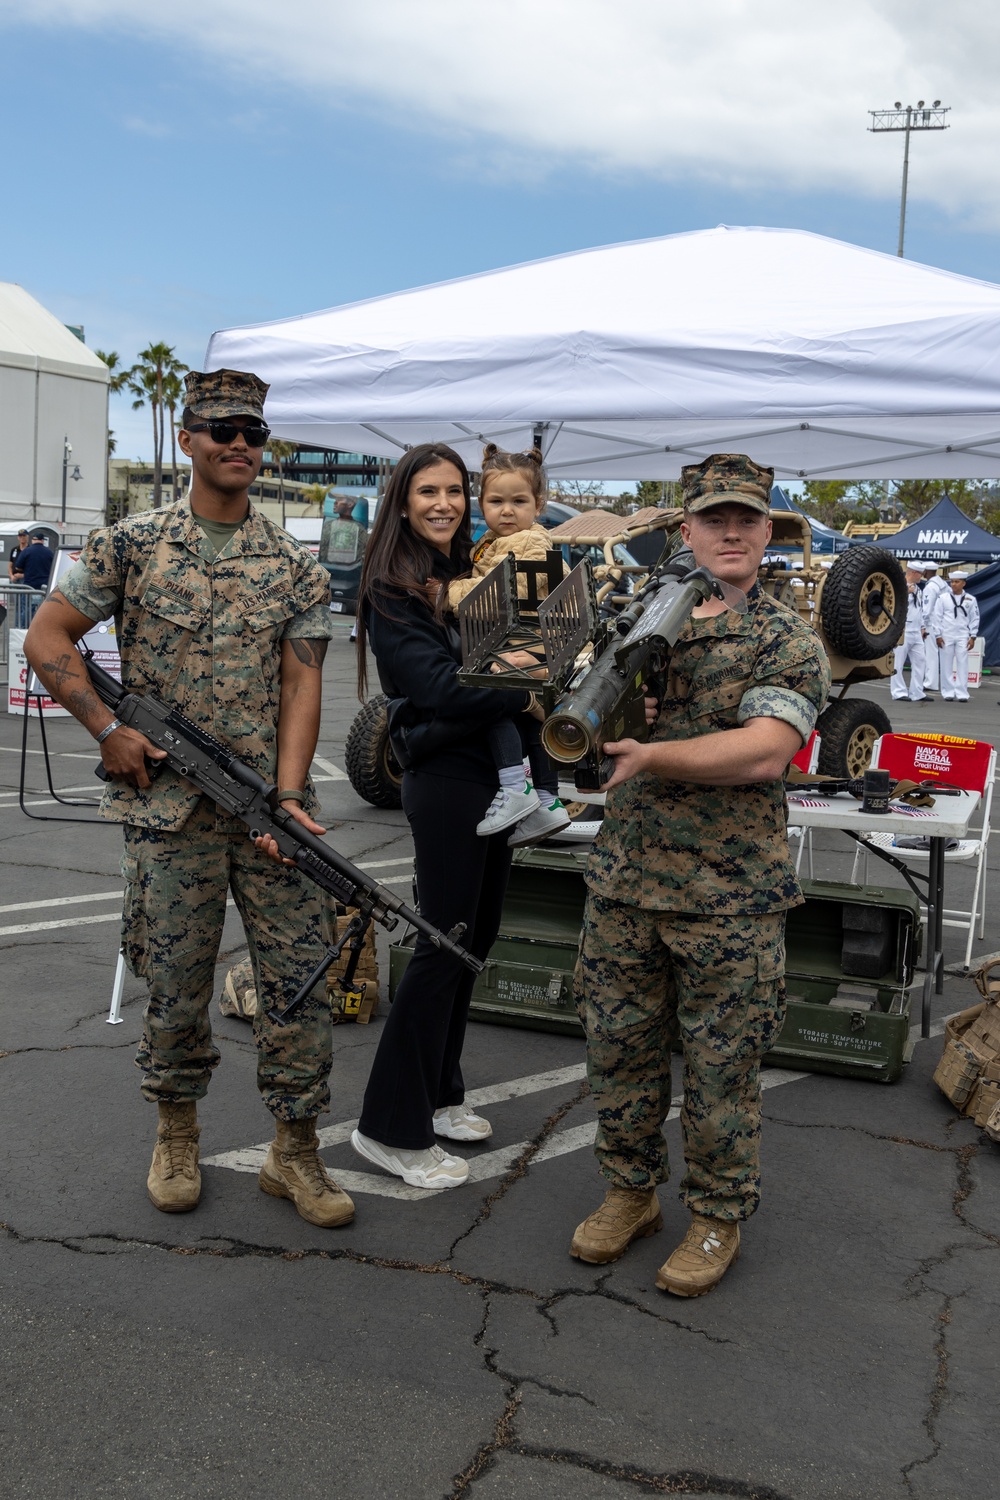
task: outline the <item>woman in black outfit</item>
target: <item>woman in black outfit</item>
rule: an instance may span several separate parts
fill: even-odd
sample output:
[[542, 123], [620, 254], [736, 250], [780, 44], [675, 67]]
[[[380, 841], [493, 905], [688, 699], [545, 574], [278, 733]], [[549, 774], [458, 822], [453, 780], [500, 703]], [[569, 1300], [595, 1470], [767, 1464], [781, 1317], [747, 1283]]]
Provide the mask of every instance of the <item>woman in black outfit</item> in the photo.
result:
[[[441, 614], [449, 581], [470, 569], [470, 489], [468, 473], [460, 456], [446, 445], [426, 444], [409, 450], [396, 467], [382, 501], [367, 545], [359, 594], [359, 696], [366, 696], [365, 637], [370, 643], [389, 704], [392, 744], [404, 768], [402, 802], [414, 839], [417, 888], [422, 915], [444, 932], [465, 923], [464, 947], [484, 959], [497, 936], [511, 859], [506, 832], [484, 838], [475, 833], [496, 791], [496, 770], [487, 737], [491, 723], [529, 707], [530, 694], [463, 687], [456, 678], [461, 656], [458, 632]], [[467, 967], [420, 936], [382, 1031], [352, 1145], [360, 1155], [416, 1186], [432, 1189], [463, 1184], [469, 1174], [466, 1160], [445, 1153], [434, 1138], [479, 1142], [491, 1134], [491, 1126], [467, 1107], [460, 1061], [474, 977]]]

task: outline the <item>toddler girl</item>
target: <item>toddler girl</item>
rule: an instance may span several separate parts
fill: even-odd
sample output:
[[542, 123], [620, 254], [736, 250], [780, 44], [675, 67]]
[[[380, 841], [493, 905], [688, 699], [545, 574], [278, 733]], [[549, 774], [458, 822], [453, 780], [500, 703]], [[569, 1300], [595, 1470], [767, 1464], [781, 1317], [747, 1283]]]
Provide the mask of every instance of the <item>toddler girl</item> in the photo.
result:
[[[483, 453], [480, 502], [488, 529], [474, 550], [471, 577], [454, 580], [448, 587], [448, 608], [456, 611], [460, 600], [511, 553], [519, 560], [544, 561], [552, 544], [545, 529], [536, 521], [545, 504], [546, 493], [541, 451], [508, 453], [489, 443]], [[490, 746], [498, 771], [499, 789], [476, 832], [484, 837], [513, 827], [508, 845], [517, 848], [539, 842], [568, 826], [570, 819], [557, 794], [557, 772], [541, 746], [539, 722], [526, 714], [499, 720], [488, 732]], [[531, 780], [526, 780], [523, 767], [525, 752], [531, 768]], [[544, 583], [540, 580], [539, 597], [544, 591]]]

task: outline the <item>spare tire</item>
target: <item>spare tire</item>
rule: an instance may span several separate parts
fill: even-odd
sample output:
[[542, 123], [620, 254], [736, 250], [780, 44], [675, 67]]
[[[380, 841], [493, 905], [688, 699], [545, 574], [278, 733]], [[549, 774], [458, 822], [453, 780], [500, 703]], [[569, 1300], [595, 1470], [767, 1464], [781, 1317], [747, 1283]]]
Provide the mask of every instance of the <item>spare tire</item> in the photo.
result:
[[891, 731], [891, 723], [885, 712], [877, 703], [861, 698], [835, 700], [820, 714], [816, 728], [821, 740], [817, 771], [820, 775], [859, 778], [869, 766], [875, 739]]
[[366, 703], [355, 718], [348, 733], [345, 748], [345, 766], [350, 783], [357, 794], [372, 805], [384, 809], [397, 809], [401, 807], [402, 771], [392, 751], [389, 735], [386, 708], [387, 699], [380, 695]]
[[905, 628], [908, 599], [904, 572], [898, 560], [884, 549], [872, 546], [854, 548], [838, 557], [823, 584], [820, 606], [823, 629], [832, 647], [842, 655], [859, 662], [872, 661], [892, 650], [902, 637]]

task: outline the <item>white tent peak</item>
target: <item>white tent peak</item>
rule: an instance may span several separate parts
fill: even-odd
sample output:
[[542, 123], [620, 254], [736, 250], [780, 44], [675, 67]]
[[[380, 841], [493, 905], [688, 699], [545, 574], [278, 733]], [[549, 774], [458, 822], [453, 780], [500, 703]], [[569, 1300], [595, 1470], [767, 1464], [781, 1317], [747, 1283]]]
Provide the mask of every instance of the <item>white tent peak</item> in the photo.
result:
[[109, 379], [108, 367], [49, 311], [17, 283], [0, 282], [0, 364], [70, 372], [79, 378], [91, 378], [107, 383]]
[[719, 449], [745, 449], [784, 476], [984, 476], [1000, 472], [1000, 287], [800, 230], [722, 227], [578, 251], [278, 321], [219, 332], [210, 343], [206, 366], [252, 369], [271, 384], [267, 415], [284, 436], [354, 451], [394, 455], [427, 438], [452, 441], [475, 467], [481, 440], [522, 447], [541, 423], [549, 467], [555, 474], [610, 478], [672, 477], [682, 465]]

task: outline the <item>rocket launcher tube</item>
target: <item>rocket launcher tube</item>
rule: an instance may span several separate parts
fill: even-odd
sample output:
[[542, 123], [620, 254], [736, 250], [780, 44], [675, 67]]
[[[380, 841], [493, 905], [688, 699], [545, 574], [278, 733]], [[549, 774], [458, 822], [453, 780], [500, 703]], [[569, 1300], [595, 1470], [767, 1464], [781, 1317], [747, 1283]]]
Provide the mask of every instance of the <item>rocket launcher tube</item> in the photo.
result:
[[[599, 776], [598, 785], [612, 773], [609, 759], [598, 770], [604, 743], [625, 738], [646, 738], [643, 685], [655, 659], [662, 658], [674, 644], [696, 605], [711, 595], [722, 598], [730, 609], [746, 613], [746, 594], [715, 578], [707, 569], [695, 568], [678, 577], [678, 560], [683, 567], [689, 555], [677, 558], [653, 576], [616, 624], [627, 627], [623, 639], [608, 645], [565, 695], [542, 725], [541, 740], [547, 755], [561, 764], [587, 763], [587, 783]], [[578, 774], [577, 786], [585, 787]]]

